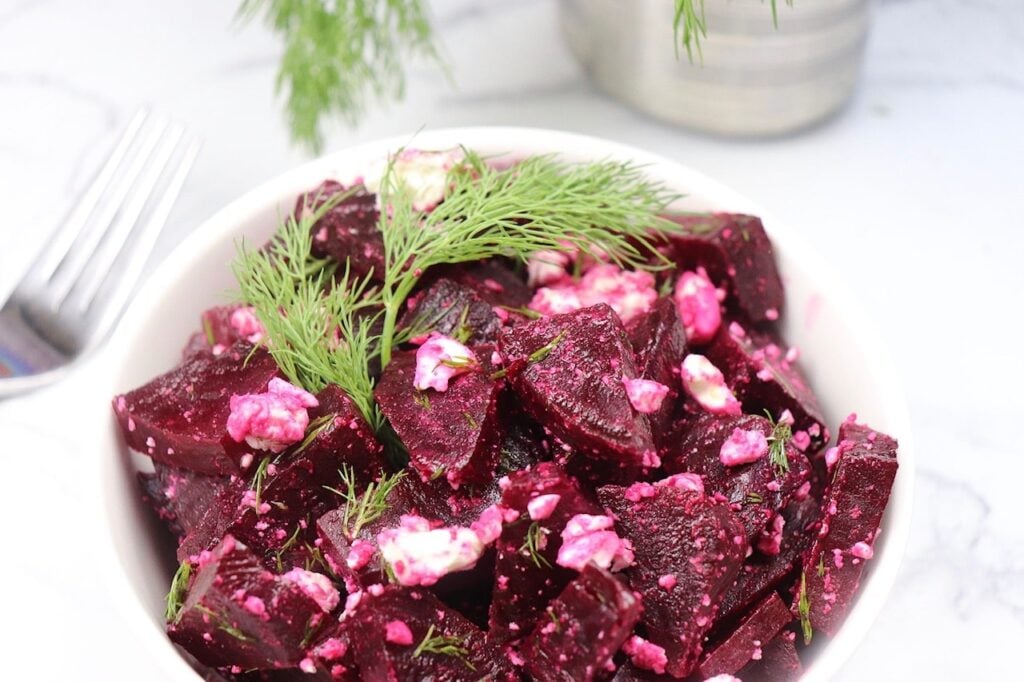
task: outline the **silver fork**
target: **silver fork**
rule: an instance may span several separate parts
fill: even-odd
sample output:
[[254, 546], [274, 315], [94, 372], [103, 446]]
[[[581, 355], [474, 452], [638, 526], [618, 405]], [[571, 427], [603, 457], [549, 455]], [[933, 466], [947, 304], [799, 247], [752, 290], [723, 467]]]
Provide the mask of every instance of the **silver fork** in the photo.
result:
[[65, 374], [72, 364], [102, 343], [115, 325], [139, 280], [145, 264], [199, 151], [198, 141], [186, 135], [185, 129], [143, 109], [135, 114], [99, 172], [49, 240], [0, 311], [0, 399], [50, 383]]

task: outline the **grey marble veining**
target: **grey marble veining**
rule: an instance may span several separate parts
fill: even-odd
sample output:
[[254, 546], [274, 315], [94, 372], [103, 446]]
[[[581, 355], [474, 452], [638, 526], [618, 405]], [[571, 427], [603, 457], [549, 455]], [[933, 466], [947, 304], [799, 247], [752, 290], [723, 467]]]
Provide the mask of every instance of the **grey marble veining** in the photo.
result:
[[[742, 142], [711, 138], [655, 122], [601, 95], [585, 78], [561, 39], [554, 0], [437, 0], [434, 13], [454, 85], [429, 63], [412, 65], [406, 102], [379, 108], [358, 129], [331, 126], [327, 148], [421, 128], [481, 124], [545, 126], [599, 135], [660, 152], [721, 179], [802, 231], [870, 306], [900, 367], [910, 400], [919, 462], [913, 532], [900, 578], [880, 619], [840, 680], [961, 680], [1022, 678], [1018, 655], [1024, 636], [1024, 529], [1020, 508], [1024, 460], [1021, 351], [1024, 269], [1024, 4], [1018, 0], [889, 0], [878, 3], [861, 87], [843, 113], [820, 127], [786, 139]], [[159, 246], [158, 260], [211, 213], [250, 187], [309, 157], [290, 145], [272, 85], [280, 48], [261, 25], [238, 26], [232, 3], [41, 0], [0, 2], [0, 295], [8, 290], [103, 155], [110, 136], [140, 103], [148, 103], [187, 124], [205, 139], [205, 147]], [[89, 395], [89, 368], [63, 386], [0, 406], [0, 456], [5, 480], [19, 482], [0, 495], [7, 547], [26, 548], [0, 563], [0, 583], [27, 587], [11, 591], [4, 613], [20, 613], [27, 624], [0, 617], [0, 637], [28, 680], [69, 678], [82, 679], [133, 679], [128, 671], [145, 665], [145, 652], [108, 633], [116, 631], [117, 615], [94, 594], [96, 576], [86, 560], [80, 570], [58, 570], [53, 555], [66, 565], [88, 555], [87, 528], [68, 529], [60, 509], [76, 509], [94, 462], [75, 454], [76, 402]], [[56, 620], [59, 650], [35, 636]], [[55, 549], [53, 537], [71, 536]]]

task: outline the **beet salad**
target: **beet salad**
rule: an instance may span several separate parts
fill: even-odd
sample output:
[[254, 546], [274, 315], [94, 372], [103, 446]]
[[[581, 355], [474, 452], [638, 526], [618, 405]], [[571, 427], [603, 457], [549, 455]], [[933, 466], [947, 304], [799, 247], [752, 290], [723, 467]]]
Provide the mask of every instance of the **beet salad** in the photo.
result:
[[203, 313], [175, 368], [112, 401], [127, 446], [151, 458], [153, 471], [139, 475], [143, 493], [177, 541], [178, 568], [167, 596], [167, 634], [207, 680], [796, 680], [810, 644], [834, 636], [853, 602], [873, 548], [897, 469], [896, 441], [849, 416], [832, 437], [795, 347], [787, 346], [775, 326], [785, 313], [783, 285], [761, 220], [748, 215], [672, 213], [677, 197], [630, 162], [565, 163], [552, 156], [533, 156], [499, 168], [468, 149], [433, 152], [403, 149], [353, 183], [326, 181], [302, 195], [268, 244], [240, 243], [233, 269], [238, 282], [237, 299]]

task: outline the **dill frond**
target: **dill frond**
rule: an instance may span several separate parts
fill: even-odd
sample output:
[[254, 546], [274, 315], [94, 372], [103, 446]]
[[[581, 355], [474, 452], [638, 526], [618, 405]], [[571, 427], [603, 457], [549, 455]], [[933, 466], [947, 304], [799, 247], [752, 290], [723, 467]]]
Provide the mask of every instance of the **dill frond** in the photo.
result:
[[789, 472], [789, 461], [785, 450], [792, 437], [792, 429], [788, 423], [775, 421], [770, 412], [766, 411], [767, 417], [772, 426], [772, 432], [767, 438], [769, 445], [769, 460], [773, 467], [778, 478]]
[[382, 472], [378, 481], [369, 483], [361, 496], [358, 492], [354, 469], [346, 464], [339, 472], [343, 488], [324, 487], [341, 497], [344, 503], [343, 522], [343, 530], [349, 539], [355, 539], [362, 528], [377, 519], [389, 509], [388, 497], [405, 475], [404, 471], [391, 475]]
[[520, 553], [524, 554], [530, 558], [537, 568], [551, 568], [551, 563], [540, 552], [540, 546], [548, 531], [537, 522], [532, 522], [528, 529], [524, 539], [524, 543], [519, 549]]
[[456, 636], [446, 635], [434, 635], [435, 625], [430, 625], [423, 640], [415, 648], [412, 655], [414, 659], [425, 653], [449, 656], [457, 658], [469, 669], [475, 671], [475, 667], [468, 657], [469, 651], [465, 644], [465, 639]]
[[166, 598], [165, 620], [169, 622], [177, 622], [184, 604], [187, 589], [191, 573], [191, 564], [186, 560], [181, 563], [172, 580], [170, 588]]

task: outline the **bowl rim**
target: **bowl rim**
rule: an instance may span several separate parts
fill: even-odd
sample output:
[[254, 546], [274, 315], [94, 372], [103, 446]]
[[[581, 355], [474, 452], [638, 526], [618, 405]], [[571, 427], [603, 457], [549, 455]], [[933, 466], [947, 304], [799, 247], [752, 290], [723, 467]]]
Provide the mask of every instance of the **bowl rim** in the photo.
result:
[[[246, 221], [271, 205], [281, 206], [329, 176], [339, 160], [352, 157], [383, 158], [389, 152], [412, 143], [425, 148], [447, 148], [460, 144], [479, 149], [504, 148], [511, 154], [548, 153], [575, 158], [603, 158], [626, 159], [658, 169], [676, 179], [669, 184], [698, 184], [700, 196], [713, 195], [716, 202], [728, 203], [731, 211], [749, 213], [761, 217], [772, 239], [784, 244], [784, 251], [793, 258], [858, 331], [858, 341], [886, 381], [878, 401], [901, 444], [897, 480], [901, 490], [886, 510], [886, 550], [878, 557], [839, 633], [817, 654], [800, 679], [806, 682], [819, 682], [833, 677], [858, 647], [882, 609], [895, 582], [909, 537], [914, 494], [914, 453], [909, 412], [898, 372], [873, 321], [852, 291], [823, 261], [801, 236], [753, 202], [726, 185], [679, 162], [636, 147], [588, 135], [532, 127], [483, 126], [445, 128], [389, 137], [343, 148], [300, 165], [263, 182], [206, 219], [174, 249], [146, 281], [120, 321], [108, 346], [100, 351], [98, 361], [109, 369], [96, 388], [104, 414], [98, 421], [108, 427], [101, 440], [114, 438], [113, 418], [106, 409], [107, 400], [116, 393], [118, 375], [153, 302], [166, 295], [172, 283], [186, 271], [195, 258], [238, 231]], [[104, 556], [103, 562], [117, 569], [104, 571], [106, 588], [127, 629], [140, 638], [151, 659], [168, 680], [196, 680], [200, 678], [167, 638], [163, 628], [154, 627], [153, 618], [130, 584], [114, 537], [110, 479], [123, 464], [107, 447], [98, 447], [95, 491], [104, 537], [98, 549]]]

